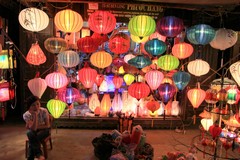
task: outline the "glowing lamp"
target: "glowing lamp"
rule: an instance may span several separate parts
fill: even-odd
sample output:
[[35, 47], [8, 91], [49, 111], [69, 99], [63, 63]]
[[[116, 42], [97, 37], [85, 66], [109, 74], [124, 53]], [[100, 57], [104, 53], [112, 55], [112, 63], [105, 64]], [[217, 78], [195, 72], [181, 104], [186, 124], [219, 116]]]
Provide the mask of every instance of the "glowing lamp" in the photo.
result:
[[190, 81], [191, 77], [189, 73], [183, 71], [179, 71], [175, 73], [174, 73], [172, 77], [173, 81], [176, 86], [180, 91], [184, 89], [188, 84]]
[[115, 34], [114, 36], [110, 38], [108, 48], [109, 46], [110, 51], [116, 54], [122, 54], [128, 52], [128, 51], [130, 47], [130, 39], [128, 35], [124, 33], [120, 33], [122, 32]]
[[10, 85], [9, 82], [3, 82], [1, 83], [0, 84], [0, 102], [3, 102], [13, 99], [15, 95], [14, 90]]
[[127, 84], [125, 85], [129, 85], [128, 86], [132, 84], [135, 79], [135, 76], [131, 74], [125, 74], [123, 78], [125, 83]]
[[103, 69], [111, 65], [112, 61], [112, 57], [110, 53], [109, 55], [109, 53], [102, 50], [103, 51], [100, 51], [96, 52], [91, 55], [90, 60], [91, 64], [98, 68]]
[[211, 125], [212, 127], [213, 123], [213, 120], [211, 119], [207, 119], [205, 118], [201, 120], [201, 124], [206, 132], [207, 131], [208, 131]]
[[99, 86], [100, 86], [104, 79], [104, 75], [100, 74], [97, 74], [95, 82], [99, 88]]
[[122, 111], [123, 104], [121, 96], [118, 92], [117, 94], [114, 95], [112, 102], [112, 106], [113, 112], [118, 112]]
[[170, 55], [163, 55], [165, 56], [160, 56], [160, 58], [159, 58], [157, 63], [158, 65], [162, 70], [169, 71], [176, 69], [179, 65], [179, 61], [177, 57]]
[[129, 95], [130, 95], [135, 98], [139, 100], [142, 98], [144, 98], [148, 96], [150, 92], [150, 89], [148, 85], [142, 82], [137, 82], [132, 84], [128, 87], [128, 91]]
[[94, 93], [90, 96], [89, 101], [89, 108], [93, 113], [97, 107], [100, 107], [100, 102], [98, 96], [98, 94]]
[[196, 76], [200, 76], [204, 75], [208, 73], [210, 69], [210, 67], [208, 63], [209, 62], [204, 61], [201, 59], [195, 59], [197, 60], [190, 61], [187, 66], [188, 71], [192, 74]]
[[122, 86], [123, 82], [123, 78], [119, 76], [116, 76], [116, 74], [113, 78], [113, 83], [116, 89], [118, 89]]
[[160, 85], [164, 77], [163, 73], [157, 70], [152, 70], [148, 72], [145, 74], [145, 79], [149, 86], [152, 90], [156, 90]]
[[64, 87], [68, 84], [68, 80], [67, 76], [62, 73], [58, 72], [54, 72], [49, 74], [45, 77], [45, 80], [47, 84], [50, 88], [57, 89]]
[[212, 104], [216, 104], [218, 101], [217, 97], [217, 93], [218, 93], [216, 89], [209, 88], [211, 89], [206, 90], [206, 94], [205, 101], [208, 103]]
[[46, 57], [42, 50], [37, 42], [33, 44], [32, 45], [26, 57], [26, 61], [30, 64], [34, 65], [38, 65], [42, 64], [46, 62]]
[[162, 54], [166, 51], [167, 46], [166, 45], [163, 41], [157, 39], [153, 39], [148, 41], [144, 44], [144, 47], [145, 51], [153, 56], [158, 56]]
[[44, 42], [44, 46], [47, 51], [54, 54], [58, 54], [60, 52], [64, 51], [67, 47], [67, 43], [63, 38], [51, 37], [49, 38], [47, 38]]
[[95, 40], [98, 45], [101, 45], [105, 42], [109, 40], [108, 35], [106, 34], [99, 34], [94, 32], [92, 36], [91, 37]]
[[158, 89], [158, 92], [161, 98], [162, 102], [166, 105], [171, 98], [175, 95], [176, 91], [176, 90], [175, 86], [169, 83], [164, 83], [160, 85]]
[[150, 61], [152, 60], [148, 59], [150, 58], [144, 55], [139, 55], [135, 57], [129, 60], [128, 59], [128, 64], [129, 64], [139, 69], [141, 69], [147, 66], [151, 65], [152, 62]]
[[193, 89], [188, 90], [187, 95], [188, 98], [194, 108], [198, 108], [204, 100], [206, 95], [206, 92], [200, 88], [200, 84], [198, 82], [198, 87]]
[[101, 116], [107, 116], [110, 109], [112, 105], [111, 101], [110, 94], [106, 94], [106, 92], [103, 96], [103, 98], [102, 98], [100, 106], [101, 110]]
[[150, 40], [155, 39], [161, 40], [161, 41], [165, 42], [166, 40], [166, 36], [164, 36], [160, 34], [156, 31], [150, 35], [149, 38]]
[[91, 37], [87, 36], [86, 37], [80, 38], [77, 42], [78, 49], [82, 52], [86, 53], [90, 53], [95, 52], [98, 48], [98, 44], [97, 40]]
[[27, 84], [29, 89], [33, 95], [38, 97], [41, 98], [41, 97], [45, 91], [47, 87], [47, 83], [46, 83], [45, 79], [39, 78], [41, 77], [35, 77], [37, 78], [30, 79]]
[[9, 69], [9, 60], [7, 50], [2, 50], [1, 54], [0, 55], [0, 69]]
[[230, 72], [235, 81], [237, 82], [238, 86], [240, 86], [240, 61], [238, 61], [234, 63], [230, 66]]
[[66, 103], [65, 103], [60, 100], [54, 99], [52, 99], [47, 102], [47, 106], [48, 110], [54, 118], [59, 118], [62, 114], [64, 111], [66, 107]]
[[160, 107], [160, 103], [157, 101], [153, 100], [148, 102], [147, 101], [146, 108], [149, 110], [153, 113], [159, 109]]
[[66, 68], [71, 68], [77, 66], [79, 64], [80, 60], [78, 53], [74, 51], [70, 50], [66, 50], [66, 51], [61, 52], [57, 55], [58, 59], [58, 63]]
[[78, 74], [80, 82], [82, 83], [85, 88], [91, 88], [93, 85], [96, 79], [97, 75], [97, 71], [86, 65], [86, 66], [78, 71]]
[[78, 91], [79, 90], [71, 86], [67, 86], [67, 87], [60, 88], [57, 93], [58, 97], [58, 99], [68, 104], [69, 105], [78, 100], [81, 96], [80, 97], [80, 92]]
[[190, 57], [192, 54], [194, 49], [193, 49], [192, 45], [184, 42], [180, 42], [182, 43], [178, 43], [173, 46], [172, 50], [172, 54], [176, 57], [180, 59], [184, 59]]

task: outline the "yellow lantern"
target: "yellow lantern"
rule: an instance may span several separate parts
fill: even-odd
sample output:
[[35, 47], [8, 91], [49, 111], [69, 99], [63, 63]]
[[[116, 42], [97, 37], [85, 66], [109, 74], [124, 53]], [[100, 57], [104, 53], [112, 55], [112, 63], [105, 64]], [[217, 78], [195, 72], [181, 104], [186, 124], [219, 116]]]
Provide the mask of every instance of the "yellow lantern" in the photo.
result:
[[59, 118], [62, 114], [65, 109], [66, 105], [67, 104], [63, 102], [63, 101], [55, 99], [52, 99], [47, 102], [47, 107], [49, 111], [54, 118]]
[[123, 78], [125, 83], [129, 86], [131, 84], [132, 84], [135, 79], [134, 75], [130, 74], [125, 74]]
[[9, 67], [9, 62], [7, 50], [2, 50], [1, 54], [0, 55], [0, 69], [8, 69]]
[[90, 62], [96, 67], [103, 69], [111, 65], [112, 61], [112, 57], [111, 54], [108, 53], [104, 51], [98, 51], [100, 52], [96, 52], [92, 54], [90, 58]]
[[149, 40], [149, 36], [146, 36], [142, 38], [138, 37], [140, 36], [136, 36], [132, 34], [130, 36], [132, 41], [136, 42], [137, 43], [143, 43]]
[[111, 106], [112, 104], [111, 103], [110, 94], [106, 94], [106, 92], [103, 96], [103, 98], [102, 98], [100, 106], [101, 110], [101, 116], [107, 116], [109, 111], [110, 111]]
[[189, 100], [194, 108], [198, 108], [203, 101], [204, 101], [206, 94], [206, 92], [200, 88], [200, 84], [198, 82], [198, 87], [193, 89], [191, 89], [187, 92], [187, 96]]

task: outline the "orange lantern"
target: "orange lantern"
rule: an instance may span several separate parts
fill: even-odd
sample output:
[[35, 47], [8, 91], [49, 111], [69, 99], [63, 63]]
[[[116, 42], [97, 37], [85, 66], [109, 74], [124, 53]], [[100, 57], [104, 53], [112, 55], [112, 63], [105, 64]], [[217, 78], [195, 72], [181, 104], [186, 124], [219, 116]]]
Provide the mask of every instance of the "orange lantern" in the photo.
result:
[[204, 101], [206, 94], [206, 92], [200, 88], [200, 84], [198, 82], [198, 87], [193, 89], [191, 89], [187, 92], [187, 96], [189, 100], [194, 108], [198, 108], [203, 101]]
[[209, 72], [210, 68], [209, 64], [207, 62], [200, 59], [196, 59], [196, 60], [189, 62], [187, 66], [188, 71], [192, 74], [196, 76], [201, 76], [207, 74]]
[[98, 51], [100, 52], [96, 52], [92, 54], [90, 58], [90, 62], [96, 67], [103, 69], [111, 65], [112, 61], [112, 57], [111, 54], [107, 53], [109, 52], [102, 51]]
[[27, 62], [30, 64], [34, 65], [38, 65], [42, 64], [46, 62], [46, 57], [39, 45], [37, 41], [36, 43], [32, 44], [32, 45], [26, 57]]
[[101, 101], [100, 107], [101, 109], [101, 116], [107, 116], [112, 104], [111, 103], [110, 94], [106, 94], [106, 92], [103, 96], [102, 100]]
[[80, 38], [77, 42], [78, 49], [82, 52], [86, 53], [90, 53], [94, 52], [98, 49], [98, 45], [97, 40], [91, 37], [87, 36], [83, 38]]
[[180, 42], [182, 43], [175, 44], [172, 49], [172, 54], [176, 57], [180, 59], [184, 59], [190, 57], [192, 54], [194, 49], [193, 49], [192, 45], [184, 42]]
[[128, 93], [133, 97], [139, 100], [142, 98], [144, 98], [148, 96], [150, 92], [150, 89], [148, 85], [143, 82], [138, 82], [131, 84], [128, 88]]
[[50, 88], [57, 89], [64, 87], [68, 84], [68, 80], [67, 76], [62, 73], [58, 72], [54, 72], [49, 74], [45, 77], [45, 80], [47, 84]]
[[149, 110], [153, 113], [159, 109], [160, 107], [160, 103], [154, 100], [147, 102], [146, 106], [148, 110]]
[[160, 85], [164, 77], [163, 73], [157, 70], [152, 70], [150, 71], [145, 74], [145, 78], [149, 86], [152, 90], [156, 90]]
[[97, 72], [96, 70], [89, 67], [87, 63], [84, 68], [80, 69], [78, 72], [79, 79], [82, 84], [83, 84], [85, 88], [91, 88], [93, 85], [95, 81], [97, 76]]
[[33, 95], [38, 97], [41, 98], [41, 97], [45, 91], [47, 87], [47, 83], [46, 83], [45, 79], [43, 79], [39, 77], [36, 77], [28, 81], [28, 85], [27, 83], [29, 89]]
[[113, 78], [113, 83], [116, 89], [118, 89], [122, 86], [123, 82], [123, 78], [119, 76], [116, 76], [116, 74]]
[[128, 51], [130, 47], [130, 39], [128, 35], [124, 33], [120, 33], [122, 32], [118, 33], [112, 37], [109, 41], [109, 46], [108, 46], [111, 52], [115, 53], [116, 54], [120, 54], [128, 52]]

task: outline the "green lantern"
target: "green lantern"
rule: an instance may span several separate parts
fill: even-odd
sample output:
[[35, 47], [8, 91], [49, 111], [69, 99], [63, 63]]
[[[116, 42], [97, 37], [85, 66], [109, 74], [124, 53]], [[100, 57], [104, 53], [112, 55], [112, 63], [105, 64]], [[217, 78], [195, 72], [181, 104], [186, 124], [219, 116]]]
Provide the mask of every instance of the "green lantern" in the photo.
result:
[[155, 32], [156, 27], [156, 23], [154, 19], [152, 17], [144, 15], [140, 15], [138, 16], [134, 16], [134, 17], [130, 19], [128, 26], [128, 29], [131, 34], [135, 36], [137, 36], [141, 38], [148, 36], [149, 36], [153, 33]]
[[67, 104], [63, 102], [63, 101], [55, 99], [52, 99], [47, 102], [47, 107], [49, 111], [54, 118], [59, 118], [65, 109], [66, 105]]
[[176, 69], [179, 65], [179, 61], [177, 57], [170, 55], [163, 55], [165, 56], [161, 56], [158, 60], [157, 63], [158, 65], [162, 70], [169, 71]]

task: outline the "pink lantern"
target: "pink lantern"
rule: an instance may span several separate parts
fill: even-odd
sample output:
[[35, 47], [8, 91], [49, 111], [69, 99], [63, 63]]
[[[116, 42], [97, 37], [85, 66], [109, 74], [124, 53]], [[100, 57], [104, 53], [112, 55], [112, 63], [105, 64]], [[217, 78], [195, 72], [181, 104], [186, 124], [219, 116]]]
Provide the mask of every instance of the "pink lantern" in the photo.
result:
[[54, 72], [49, 74], [45, 77], [45, 80], [47, 84], [50, 88], [57, 89], [64, 87], [68, 84], [68, 80], [67, 76], [62, 73], [58, 72]]
[[88, 66], [88, 64], [86, 64], [84, 68], [80, 69], [78, 72], [79, 79], [82, 84], [83, 84], [85, 88], [91, 88], [93, 85], [96, 79], [97, 75], [97, 71]]
[[123, 78], [119, 76], [116, 76], [116, 74], [113, 78], [113, 83], [116, 89], [118, 89], [122, 86], [123, 82]]
[[13, 99], [15, 95], [14, 90], [15, 89], [11, 88], [9, 82], [4, 82], [0, 83], [0, 102], [3, 102]]
[[189, 100], [194, 108], [198, 108], [204, 100], [206, 96], [206, 92], [200, 88], [200, 84], [198, 82], [198, 87], [193, 89], [191, 89], [187, 92], [187, 96]]
[[77, 45], [79, 50], [82, 52], [86, 53], [90, 53], [95, 52], [98, 48], [98, 44], [97, 40], [91, 37], [87, 37], [89, 36], [82, 38], [81, 38], [77, 41]]
[[132, 84], [128, 87], [128, 91], [131, 96], [139, 100], [142, 98], [144, 98], [148, 96], [150, 92], [150, 89], [148, 85], [142, 82], [137, 82]]
[[26, 57], [27, 62], [30, 64], [34, 65], [38, 65], [42, 64], [46, 62], [46, 57], [42, 50], [37, 42], [33, 44], [32, 45]]
[[145, 74], [145, 78], [149, 86], [152, 90], [156, 90], [160, 85], [164, 77], [163, 73], [157, 70], [152, 70], [150, 71]]
[[155, 39], [161, 40], [161, 41], [165, 42], [166, 40], [166, 36], [164, 36], [160, 34], [156, 31], [150, 35], [149, 38], [150, 40]]
[[33, 95], [38, 97], [41, 98], [41, 97], [45, 91], [47, 87], [47, 83], [46, 83], [45, 79], [43, 79], [39, 77], [36, 77], [28, 81], [28, 85], [27, 83], [29, 89]]
[[175, 44], [172, 49], [172, 54], [178, 58], [180, 59], [184, 59], [190, 57], [192, 54], [194, 49], [193, 49], [192, 45], [184, 42], [180, 42], [182, 43]]
[[58, 99], [62, 101], [67, 103], [69, 105], [74, 102], [78, 100], [81, 96], [80, 97], [80, 92], [75, 88], [70, 86], [68, 87], [60, 88], [58, 91]]

